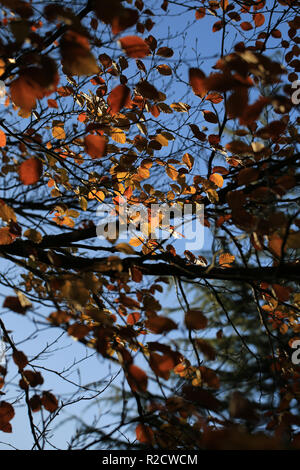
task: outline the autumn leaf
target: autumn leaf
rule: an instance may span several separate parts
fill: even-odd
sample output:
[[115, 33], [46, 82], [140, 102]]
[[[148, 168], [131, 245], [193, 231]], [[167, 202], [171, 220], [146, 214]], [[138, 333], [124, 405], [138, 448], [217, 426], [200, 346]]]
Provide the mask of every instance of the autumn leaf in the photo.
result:
[[205, 76], [204, 72], [197, 68], [190, 68], [189, 71], [189, 82], [192, 88], [194, 93], [202, 98], [205, 96], [208, 90], [207, 89], [205, 80]]
[[60, 43], [60, 49], [62, 60], [63, 69], [66, 74], [81, 76], [97, 74], [99, 70], [96, 60], [90, 50], [90, 46], [88, 38], [74, 31], [69, 30], [62, 36]]
[[15, 350], [14, 351], [12, 356], [15, 363], [18, 366], [19, 370], [23, 370], [26, 366], [28, 364], [28, 360], [27, 356], [21, 351]]
[[154, 436], [153, 430], [150, 427], [150, 426], [142, 424], [139, 424], [136, 428], [136, 436], [137, 440], [143, 444], [151, 445], [153, 444]]
[[228, 253], [224, 253], [219, 256], [219, 264], [224, 267], [230, 267], [230, 265], [234, 262], [235, 258], [235, 256]]
[[11, 233], [9, 227], [4, 227], [0, 228], [0, 245], [7, 245], [13, 243], [13, 242], [15, 239], [15, 237]]
[[66, 134], [64, 130], [63, 126], [54, 126], [52, 129], [52, 134], [53, 138], [60, 140], [61, 140], [65, 139], [66, 135]]
[[202, 312], [203, 311], [197, 310], [188, 310], [185, 315], [185, 323], [188, 329], [191, 329], [198, 330], [206, 328], [207, 324], [207, 319]]
[[122, 49], [124, 50], [128, 57], [140, 59], [150, 54], [150, 50], [148, 44], [141, 38], [137, 36], [128, 36], [121, 38], [119, 41]]
[[87, 136], [85, 136], [84, 141], [85, 150], [92, 158], [93, 159], [100, 158], [105, 154], [106, 148], [106, 138], [103, 136], [95, 135], [91, 134]]
[[121, 84], [114, 88], [110, 93], [107, 99], [107, 102], [109, 106], [109, 110], [112, 115], [114, 115], [120, 111], [123, 107], [130, 107], [131, 101], [130, 97], [131, 93], [129, 88], [125, 85]]
[[148, 380], [147, 374], [140, 368], [134, 364], [130, 364], [128, 368], [127, 375], [128, 384], [133, 392], [146, 392], [147, 388]]
[[176, 323], [172, 320], [166, 317], [158, 316], [159, 315], [151, 317], [145, 322], [146, 329], [147, 328], [152, 332], [156, 334], [160, 334], [164, 332], [167, 332], [172, 330], [177, 329], [177, 327]]
[[44, 391], [42, 394], [41, 401], [41, 403], [45, 409], [51, 413], [55, 412], [58, 408], [58, 401], [57, 399], [53, 394], [48, 391]]
[[209, 176], [210, 181], [211, 181], [217, 185], [215, 186], [222, 187], [224, 182], [223, 176], [217, 173], [214, 173]]
[[176, 364], [173, 357], [171, 355], [167, 354], [162, 355], [155, 352], [151, 352], [150, 355], [150, 366], [153, 371], [157, 376], [167, 380], [169, 379], [171, 370], [175, 367]]
[[19, 298], [16, 296], [7, 296], [4, 301], [3, 306], [3, 308], [7, 308], [17, 313], [21, 314], [25, 314], [27, 309], [29, 308], [29, 305], [22, 305]]
[[36, 184], [39, 180], [42, 174], [43, 168], [42, 162], [38, 159], [34, 157], [32, 157], [22, 162], [20, 166], [19, 167], [19, 177], [21, 181], [24, 185], [31, 185]]
[[6, 136], [3, 130], [0, 130], [0, 147], [5, 147], [6, 145]]

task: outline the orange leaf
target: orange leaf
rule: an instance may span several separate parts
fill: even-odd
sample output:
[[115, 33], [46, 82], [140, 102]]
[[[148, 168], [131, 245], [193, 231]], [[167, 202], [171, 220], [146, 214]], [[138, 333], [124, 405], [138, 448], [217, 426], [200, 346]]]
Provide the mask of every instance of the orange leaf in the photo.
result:
[[235, 258], [235, 256], [228, 253], [224, 253], [220, 255], [219, 260], [219, 264], [223, 266], [228, 267], [230, 264], [234, 262]]
[[48, 99], [47, 102], [49, 107], [52, 108], [56, 108], [57, 110], [58, 106], [57, 101], [54, 99]]
[[38, 159], [33, 157], [29, 159], [28, 159], [21, 163], [20, 167], [19, 168], [19, 177], [21, 181], [24, 185], [29, 185], [34, 184], [38, 182], [42, 174], [42, 171], [43, 167], [42, 162]]
[[5, 133], [1, 130], [0, 131], [0, 147], [5, 147], [6, 143], [6, 137]]
[[223, 177], [219, 174], [218, 173], [214, 173], [210, 175], [209, 179], [219, 187], [222, 187], [224, 182], [224, 181]]
[[127, 317], [127, 322], [129, 325], [133, 325], [138, 322], [141, 317], [140, 313], [136, 312], [134, 312], [130, 314]]
[[90, 134], [84, 138], [85, 151], [93, 158], [91, 159], [100, 158], [105, 154], [106, 146], [106, 140], [104, 136], [102, 136]]
[[151, 53], [149, 47], [145, 41], [141, 38], [137, 36], [127, 36], [125, 37], [120, 39], [120, 44], [122, 48], [129, 57], [136, 58], [143, 58]]
[[14, 241], [15, 237], [10, 233], [10, 228], [8, 227], [4, 227], [0, 228], [0, 245], [6, 245], [10, 244]]

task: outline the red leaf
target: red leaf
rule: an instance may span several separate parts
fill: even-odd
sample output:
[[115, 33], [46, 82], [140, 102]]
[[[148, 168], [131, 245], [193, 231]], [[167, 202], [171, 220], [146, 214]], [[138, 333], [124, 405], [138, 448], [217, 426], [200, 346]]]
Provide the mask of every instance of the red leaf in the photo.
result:
[[263, 25], [265, 21], [265, 17], [262, 13], [258, 13], [253, 15], [256, 28], [257, 27], [259, 27]]
[[105, 154], [106, 146], [106, 140], [104, 136], [102, 136], [90, 134], [84, 138], [85, 151], [93, 158], [91, 159], [100, 158]]
[[129, 88], [125, 85], [121, 84], [114, 88], [110, 93], [107, 99], [107, 102], [109, 106], [109, 111], [111, 115], [113, 115], [117, 113], [124, 107], [129, 107], [131, 102], [130, 95], [131, 93]]
[[136, 58], [143, 58], [151, 53], [149, 47], [145, 41], [141, 38], [137, 36], [127, 36], [125, 37], [120, 39], [120, 43], [122, 48], [129, 57]]
[[153, 371], [157, 376], [162, 378], [166, 380], [168, 380], [170, 376], [170, 371], [174, 368], [176, 364], [173, 357], [171, 355], [167, 354], [161, 355], [157, 353], [151, 351], [150, 356], [150, 366]]
[[203, 19], [201, 18], [205, 17], [206, 11], [205, 7], [201, 7], [196, 10], [195, 15], [196, 20]]
[[144, 392], [147, 390], [148, 378], [146, 373], [141, 369], [137, 366], [133, 364], [131, 364], [128, 368], [127, 376], [127, 380], [129, 385], [133, 392], [140, 391], [140, 392]]
[[154, 434], [152, 430], [149, 426], [143, 424], [139, 424], [136, 428], [136, 436], [138, 441], [144, 444], [149, 444], [150, 446], [153, 442], [154, 436]]
[[136, 312], [134, 312], [130, 314], [127, 317], [127, 322], [129, 325], [133, 325], [138, 322], [141, 316], [140, 313]]
[[241, 23], [241, 27], [244, 31], [248, 31], [254, 28], [253, 27], [251, 24], [252, 23], [247, 22], [243, 22]]
[[40, 372], [35, 372], [31, 370], [24, 370], [23, 373], [24, 378], [21, 379], [19, 383], [20, 387], [24, 390], [28, 389], [28, 383], [31, 387], [35, 387], [43, 384], [44, 380]]
[[257, 120], [261, 113], [264, 107], [270, 102], [270, 98], [260, 97], [254, 104], [250, 105], [249, 105], [245, 108], [243, 113], [239, 120], [241, 125], [249, 125]]
[[189, 71], [189, 82], [195, 94], [201, 97], [205, 96], [207, 92], [207, 87], [205, 84], [205, 74], [200, 69], [196, 68], [190, 68]]
[[28, 159], [21, 163], [21, 164], [19, 168], [19, 177], [21, 181], [24, 185], [30, 185], [34, 184], [38, 182], [42, 174], [43, 167], [42, 162], [38, 159], [33, 157], [29, 159]]

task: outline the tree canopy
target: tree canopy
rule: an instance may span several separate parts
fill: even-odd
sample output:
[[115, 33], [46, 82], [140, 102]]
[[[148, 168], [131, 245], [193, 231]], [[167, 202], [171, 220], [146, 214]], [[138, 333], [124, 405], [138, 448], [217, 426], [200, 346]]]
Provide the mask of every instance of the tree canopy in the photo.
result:
[[[1, 295], [0, 329], [6, 350], [0, 363], [0, 441], [14, 445], [14, 420], [24, 409], [33, 449], [293, 449], [300, 447], [300, 372], [298, 355], [300, 298], [299, 115], [299, 2], [291, 0], [205, 0], [180, 2], [168, 0], [80, 0], [70, 2], [1, 0], [0, 61], [0, 149], [1, 153], [0, 214]], [[191, 221], [205, 237], [190, 248], [189, 236], [178, 228], [173, 210], [188, 208]], [[74, 430], [66, 445], [59, 446], [53, 437], [66, 418]], [[71, 365], [63, 347], [76, 349]], [[79, 373], [89, 368], [90, 383], [83, 382]]]

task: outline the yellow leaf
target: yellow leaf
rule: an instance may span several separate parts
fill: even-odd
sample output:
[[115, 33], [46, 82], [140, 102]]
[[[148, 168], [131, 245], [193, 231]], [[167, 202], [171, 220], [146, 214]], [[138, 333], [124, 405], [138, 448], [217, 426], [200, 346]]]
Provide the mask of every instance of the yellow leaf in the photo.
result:
[[182, 159], [182, 162], [190, 169], [192, 169], [194, 163], [194, 159], [190, 154], [186, 153], [185, 153]]
[[115, 142], [123, 144], [126, 143], [126, 135], [122, 130], [117, 128], [112, 128], [110, 136]]
[[144, 239], [143, 238], [139, 238], [136, 237], [132, 238], [129, 242], [130, 245], [136, 247], [140, 246], [144, 241]]
[[65, 132], [63, 128], [64, 127], [58, 126], [54, 126], [52, 129], [52, 134], [53, 138], [58, 139], [64, 139], [66, 136]]
[[235, 256], [228, 253], [224, 253], [220, 255], [219, 260], [219, 264], [223, 266], [228, 266], [235, 261]]
[[115, 247], [118, 251], [127, 254], [135, 254], [135, 250], [127, 243], [124, 242], [117, 244]]

